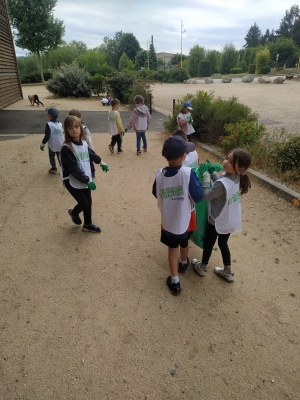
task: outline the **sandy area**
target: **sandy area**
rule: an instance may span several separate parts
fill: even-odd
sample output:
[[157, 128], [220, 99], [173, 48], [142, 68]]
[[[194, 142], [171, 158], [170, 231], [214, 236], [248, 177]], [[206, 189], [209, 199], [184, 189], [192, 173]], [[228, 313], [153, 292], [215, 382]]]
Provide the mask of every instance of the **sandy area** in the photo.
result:
[[[243, 198], [243, 233], [234, 235], [229, 241], [236, 281], [231, 285], [214, 275], [213, 268], [221, 263], [220, 250], [213, 251], [207, 276], [202, 279], [190, 269], [181, 277], [182, 293], [177, 298], [170, 295], [165, 282], [169, 274], [166, 247], [159, 243], [160, 216], [151, 189], [156, 169], [165, 165], [161, 150], [164, 135], [151, 132], [151, 126], [148, 135], [149, 153], [135, 156], [135, 135], [128, 133], [124, 139], [124, 155], [108, 153], [109, 134], [93, 135], [94, 147], [111, 169], [107, 175], [97, 168], [96, 182], [97, 188], [93, 195], [93, 221], [103, 229], [101, 234], [84, 233], [72, 223], [65, 210], [75, 204], [71, 196], [62, 187], [59, 175], [48, 175], [49, 163], [47, 153], [39, 151], [40, 137], [36, 135], [0, 143], [1, 214], [0, 221], [1, 281], [0, 285], [1, 359], [0, 400], [111, 399], [183, 400], [300, 399], [299, 312], [300, 301], [299, 230], [299, 210], [257, 184]], [[155, 104], [167, 110], [173, 98], [180, 98], [183, 89], [191, 91], [194, 85], [165, 85], [154, 85]], [[265, 90], [281, 93], [289, 88], [292, 96], [297, 84], [288, 82], [282, 85], [264, 86], [260, 96], [254, 83], [247, 86], [250, 92], [249, 103], [260, 98]], [[191, 242], [190, 258], [201, 257], [202, 251]], [[278, 111], [265, 109], [265, 117], [279, 120]], [[75, 107], [85, 110], [83, 103], [78, 99]], [[199, 149], [200, 158], [205, 159], [208, 155]], [[73, 102], [68, 102], [65, 109], [73, 108]]]

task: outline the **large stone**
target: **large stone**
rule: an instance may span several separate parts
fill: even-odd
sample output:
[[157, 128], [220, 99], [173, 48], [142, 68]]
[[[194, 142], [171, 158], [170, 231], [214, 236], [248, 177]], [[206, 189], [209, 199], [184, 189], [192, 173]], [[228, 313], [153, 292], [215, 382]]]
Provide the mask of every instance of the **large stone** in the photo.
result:
[[258, 80], [259, 83], [270, 83], [271, 81], [271, 79], [270, 78], [266, 76], [261, 76], [263, 77], [259, 77]]
[[227, 77], [223, 77], [221, 82], [224, 83], [231, 83], [232, 82], [232, 78]]
[[286, 79], [289, 80], [293, 79], [294, 76], [292, 75], [286, 75]]
[[273, 84], [282, 84], [285, 80], [285, 78], [283, 77], [278, 77], [273, 80]]
[[212, 84], [214, 82], [212, 78], [206, 78], [205, 81], [206, 84]]
[[242, 82], [247, 83], [249, 83], [253, 81], [254, 79], [255, 78], [251, 75], [247, 75], [242, 78]]

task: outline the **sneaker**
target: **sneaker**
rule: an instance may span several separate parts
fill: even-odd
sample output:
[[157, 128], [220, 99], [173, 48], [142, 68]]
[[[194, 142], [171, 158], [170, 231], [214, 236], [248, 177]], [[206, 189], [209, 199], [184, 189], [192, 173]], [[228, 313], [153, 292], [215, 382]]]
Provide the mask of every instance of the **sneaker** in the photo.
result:
[[93, 224], [88, 224], [90, 225], [83, 225], [82, 230], [83, 231], [95, 233], [100, 233], [101, 231], [100, 227], [97, 226]]
[[234, 280], [234, 274], [233, 272], [227, 273], [224, 271], [224, 268], [216, 267], [214, 270], [215, 274], [219, 275], [225, 279], [225, 280], [229, 282], [233, 282]]
[[172, 283], [171, 278], [171, 276], [170, 275], [167, 279], [167, 285], [170, 290], [173, 296], [174, 294], [175, 296], [181, 293], [180, 282], [176, 283]]
[[56, 174], [57, 172], [57, 168], [52, 168], [54, 167], [50, 168], [48, 172], [51, 173]]
[[81, 225], [82, 223], [82, 222], [79, 216], [78, 215], [76, 216], [72, 215], [72, 210], [71, 208], [67, 210], [67, 211], [71, 218], [74, 224], [75, 223], [77, 225]]
[[181, 273], [185, 273], [187, 269], [189, 266], [189, 258], [187, 258], [187, 262], [184, 264], [181, 263], [181, 261], [179, 261], [178, 266], [178, 272]]
[[141, 155], [141, 151], [139, 150], [137, 150], [136, 155]]
[[108, 147], [110, 152], [113, 153], [114, 153], [114, 149], [110, 144]]
[[195, 258], [192, 261], [192, 265], [193, 269], [198, 275], [203, 277], [204, 276], [206, 275], [207, 267], [199, 260]]
[[147, 147], [143, 148], [143, 151], [146, 152], [147, 152]]
[[117, 154], [122, 154], [123, 152], [123, 150], [118, 150]]

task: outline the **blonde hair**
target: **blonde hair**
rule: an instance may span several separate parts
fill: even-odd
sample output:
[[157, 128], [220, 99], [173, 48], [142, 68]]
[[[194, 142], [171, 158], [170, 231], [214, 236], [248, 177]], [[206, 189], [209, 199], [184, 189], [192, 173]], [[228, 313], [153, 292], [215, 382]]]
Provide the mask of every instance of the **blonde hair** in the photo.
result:
[[73, 141], [72, 137], [68, 134], [68, 129], [74, 126], [79, 126], [80, 128], [80, 140], [86, 141], [89, 145], [89, 141], [87, 139], [86, 135], [85, 130], [84, 130], [80, 120], [77, 116], [72, 115], [68, 115], [64, 121], [65, 142], [70, 149], [71, 149], [74, 154], [75, 152], [75, 151], [72, 145], [72, 141]]
[[82, 116], [80, 111], [76, 109], [72, 109], [69, 113], [69, 115], [72, 115], [78, 117], [76, 118], [81, 118]]

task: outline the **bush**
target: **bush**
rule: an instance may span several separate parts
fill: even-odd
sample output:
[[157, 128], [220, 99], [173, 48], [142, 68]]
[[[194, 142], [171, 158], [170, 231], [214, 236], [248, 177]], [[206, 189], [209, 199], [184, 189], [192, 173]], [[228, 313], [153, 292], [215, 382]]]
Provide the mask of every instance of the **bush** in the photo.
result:
[[113, 75], [107, 78], [106, 84], [110, 93], [113, 97], [118, 98], [121, 103], [127, 103], [129, 99], [131, 92], [132, 92], [135, 79], [135, 75], [131, 72], [125, 71], [116, 71]]
[[98, 96], [106, 92], [106, 84], [105, 86], [106, 79], [103, 75], [97, 74], [95, 75], [90, 77], [90, 86], [93, 94], [97, 95]]
[[229, 151], [235, 148], [242, 147], [246, 149], [250, 150], [254, 144], [260, 143], [261, 139], [266, 133], [266, 128], [264, 124], [260, 124], [256, 122], [249, 122], [243, 121], [236, 124], [227, 124], [224, 128], [225, 136], [219, 136], [218, 144], [222, 147], [227, 151]]
[[249, 66], [248, 70], [249, 74], [255, 74], [256, 66], [256, 64], [249, 64]]
[[230, 74], [237, 74], [242, 73], [242, 68], [231, 68], [230, 70]]
[[188, 74], [186, 70], [185, 69], [171, 68], [166, 74], [167, 82], [170, 83], [183, 82], [183, 81], [188, 79]]
[[160, 81], [167, 82], [167, 72], [164, 70], [160, 70], [158, 71], [150, 71], [146, 77], [147, 80], [156, 81]]
[[210, 61], [208, 60], [201, 60], [199, 66], [199, 76], [202, 77], [210, 77], [211, 75], [211, 70]]
[[271, 70], [270, 66], [268, 65], [264, 65], [266, 66], [262, 66], [260, 69], [260, 74], [268, 74]]
[[274, 148], [272, 152], [275, 164], [277, 169], [281, 172], [296, 170], [298, 171], [298, 179], [300, 174], [299, 172], [300, 158], [300, 136], [289, 135], [287, 140], [284, 142], [278, 142], [274, 144]]
[[90, 82], [90, 77], [89, 73], [82, 69], [75, 63], [68, 65], [64, 64], [53, 72], [53, 77], [46, 84], [46, 88], [52, 93], [60, 97], [68, 97], [72, 96], [77, 97], [90, 97], [91, 93]]
[[51, 79], [52, 79], [52, 72], [48, 71], [45, 71], [44, 74], [44, 80], [47, 81]]
[[149, 109], [150, 105], [150, 96], [151, 92], [150, 85], [147, 81], [139, 80], [141, 81], [137, 81], [133, 86], [132, 91], [129, 98], [129, 105], [133, 106], [135, 104], [134, 101], [134, 97], [137, 95], [141, 95], [144, 99], [145, 106], [146, 104]]
[[28, 83], [37, 83], [42, 81], [41, 78], [41, 76], [39, 72], [33, 72], [28, 74], [27, 74], [21, 79], [21, 83], [23, 84]]

